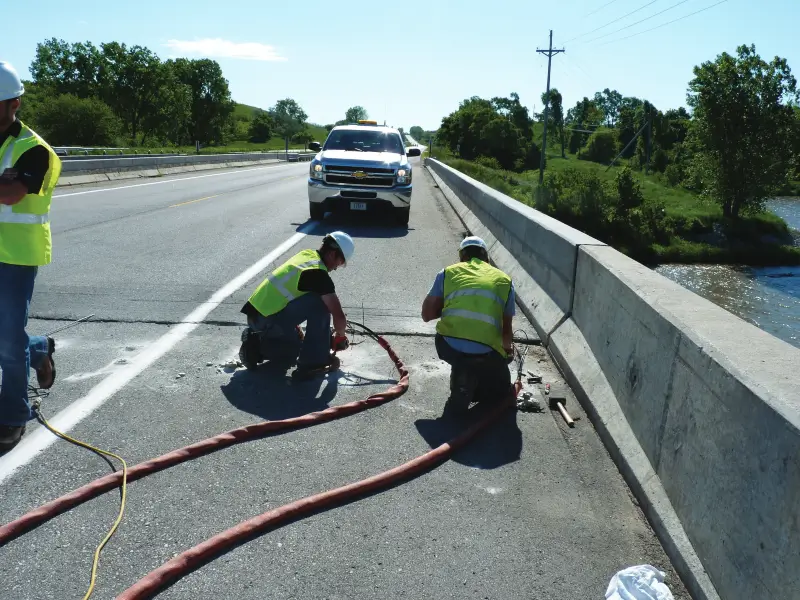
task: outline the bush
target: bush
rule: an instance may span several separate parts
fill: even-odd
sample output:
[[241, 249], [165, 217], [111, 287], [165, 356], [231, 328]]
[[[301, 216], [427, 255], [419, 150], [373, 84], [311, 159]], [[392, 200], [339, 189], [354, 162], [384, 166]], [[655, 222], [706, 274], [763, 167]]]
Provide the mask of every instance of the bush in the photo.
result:
[[62, 95], [40, 104], [36, 119], [41, 134], [52, 146], [117, 146], [123, 129], [121, 120], [115, 115], [110, 107], [98, 99], [92, 98], [81, 99], [73, 95]]
[[634, 177], [632, 171], [628, 166], [619, 171], [616, 177], [616, 189], [618, 197], [618, 213], [623, 217], [632, 209], [637, 208], [643, 204], [644, 198], [639, 183]]
[[499, 162], [495, 157], [480, 156], [475, 159], [475, 163], [482, 166], [493, 169], [500, 170], [501, 166]]
[[590, 137], [585, 147], [581, 152], [579, 156], [580, 159], [586, 160], [603, 164], [608, 164], [613, 160], [617, 153], [617, 142], [615, 132], [608, 130], [596, 130]]
[[676, 164], [671, 164], [666, 167], [664, 174], [668, 185], [672, 187], [677, 187], [682, 183], [684, 174], [681, 166]]

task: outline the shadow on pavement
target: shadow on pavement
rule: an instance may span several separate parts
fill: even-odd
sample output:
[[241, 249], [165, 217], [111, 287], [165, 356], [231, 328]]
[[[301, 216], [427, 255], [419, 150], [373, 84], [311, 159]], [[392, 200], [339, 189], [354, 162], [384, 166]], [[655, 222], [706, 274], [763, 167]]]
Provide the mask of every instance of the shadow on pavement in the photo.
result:
[[[219, 387], [230, 403], [239, 409], [267, 420], [279, 420], [296, 417], [327, 408], [336, 396], [339, 388], [393, 385], [398, 380], [389, 378], [379, 379], [367, 377], [344, 369], [331, 373], [325, 377], [303, 382], [296, 382], [292, 380], [285, 367], [264, 363], [255, 371], [239, 370], [234, 373], [228, 383]], [[348, 399], [348, 401], [365, 399], [370, 393], [365, 391], [364, 395]], [[324, 389], [319, 393], [324, 381]]]
[[[221, 391], [232, 405], [239, 409], [267, 420], [279, 420], [301, 416], [305, 414], [326, 409], [336, 395], [341, 372], [332, 373], [323, 378], [300, 382], [294, 382], [284, 368], [274, 367], [268, 363], [260, 366], [256, 371], [239, 370], [235, 372], [228, 383], [220, 386]], [[324, 381], [326, 384], [320, 393]]]
[[407, 236], [414, 228], [407, 226], [400, 226], [393, 222], [391, 215], [384, 215], [380, 213], [369, 214], [351, 213], [345, 212], [341, 213], [329, 213], [324, 220], [318, 221], [310, 219], [303, 223], [291, 223], [296, 226], [296, 231], [306, 230], [309, 225], [314, 224], [313, 228], [309, 233], [313, 235], [323, 235], [338, 230], [343, 231], [355, 238], [395, 238]]
[[[520, 459], [522, 447], [522, 433], [517, 424], [517, 411], [509, 409], [500, 416], [496, 422], [480, 433], [465, 447], [454, 453], [450, 460], [468, 466], [483, 469], [494, 469], [514, 462]], [[433, 449], [456, 437], [483, 417], [485, 410], [484, 406], [478, 405], [469, 410], [466, 416], [459, 418], [442, 415], [436, 419], [419, 419], [414, 423], [420, 434]]]

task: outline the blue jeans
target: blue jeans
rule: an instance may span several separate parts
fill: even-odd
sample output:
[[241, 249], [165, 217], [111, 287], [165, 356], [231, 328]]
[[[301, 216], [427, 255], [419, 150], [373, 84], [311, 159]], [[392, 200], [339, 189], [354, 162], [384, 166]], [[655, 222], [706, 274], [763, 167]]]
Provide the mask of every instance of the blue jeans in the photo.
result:
[[34, 417], [27, 399], [30, 368], [38, 369], [48, 357], [48, 342], [46, 337], [40, 336], [29, 337], [25, 329], [27, 325], [29, 307], [33, 292], [37, 267], [13, 265], [0, 262], [0, 369], [2, 373], [2, 384], [0, 388], [0, 425], [19, 426], [25, 424]]
[[[268, 317], [258, 316], [247, 320], [251, 329], [260, 333], [260, 345], [263, 358], [273, 361], [292, 361], [296, 359], [298, 367], [319, 366], [330, 362], [331, 314], [319, 295], [312, 293], [307, 293], [289, 303], [282, 311]], [[305, 321], [307, 322], [304, 341], [299, 338], [295, 327]]]

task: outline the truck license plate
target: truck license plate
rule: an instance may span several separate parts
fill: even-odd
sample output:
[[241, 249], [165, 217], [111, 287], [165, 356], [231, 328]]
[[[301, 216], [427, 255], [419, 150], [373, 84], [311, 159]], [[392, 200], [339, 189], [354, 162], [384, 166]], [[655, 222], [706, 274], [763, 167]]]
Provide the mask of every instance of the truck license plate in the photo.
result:
[[357, 210], [366, 211], [367, 207], [366, 203], [360, 202], [351, 202], [350, 205], [351, 210]]

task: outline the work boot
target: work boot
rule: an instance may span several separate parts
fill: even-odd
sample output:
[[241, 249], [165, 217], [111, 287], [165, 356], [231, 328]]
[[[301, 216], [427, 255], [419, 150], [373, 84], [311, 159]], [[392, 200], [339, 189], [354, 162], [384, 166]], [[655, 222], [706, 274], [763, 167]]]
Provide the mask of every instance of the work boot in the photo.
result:
[[474, 398], [478, 383], [477, 379], [468, 369], [462, 368], [452, 368], [450, 376], [450, 395], [445, 406], [443, 413], [446, 416], [462, 416], [466, 414], [470, 405]]
[[243, 330], [241, 337], [242, 343], [239, 352], [239, 357], [242, 364], [249, 370], [255, 370], [262, 359], [260, 344], [260, 335], [248, 327]]
[[5, 452], [9, 451], [19, 443], [26, 429], [26, 426], [12, 426], [0, 425], [0, 452]]
[[55, 351], [55, 343], [53, 338], [48, 337], [48, 355], [41, 366], [36, 371], [38, 384], [40, 389], [50, 389], [54, 384], [56, 376], [56, 370], [53, 355]]
[[323, 376], [340, 368], [340, 359], [331, 353], [329, 362], [321, 365], [299, 365], [292, 374], [292, 378], [295, 380], [304, 381], [312, 379], [318, 376]]

